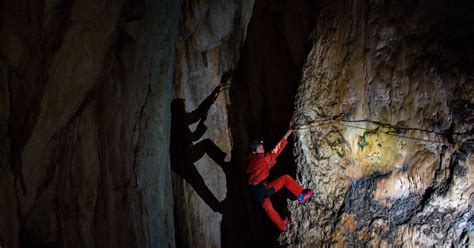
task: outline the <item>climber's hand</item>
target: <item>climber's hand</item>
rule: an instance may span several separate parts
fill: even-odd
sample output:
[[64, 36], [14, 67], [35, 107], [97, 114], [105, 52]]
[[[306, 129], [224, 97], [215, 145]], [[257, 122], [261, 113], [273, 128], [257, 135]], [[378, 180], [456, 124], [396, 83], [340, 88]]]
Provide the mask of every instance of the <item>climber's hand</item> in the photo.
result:
[[214, 102], [217, 98], [219, 94], [222, 89], [222, 85], [218, 85], [212, 92], [211, 95], [212, 95], [212, 99]]
[[291, 135], [293, 131], [292, 127], [291, 129], [290, 127], [284, 136], [284, 139], [287, 139], [289, 135]]
[[293, 129], [294, 128], [295, 120], [294, 115], [290, 121], [289, 125], [289, 129]]
[[232, 76], [233, 74], [233, 70], [229, 71], [225, 71], [222, 76], [221, 79], [220, 84], [222, 85], [226, 83]]

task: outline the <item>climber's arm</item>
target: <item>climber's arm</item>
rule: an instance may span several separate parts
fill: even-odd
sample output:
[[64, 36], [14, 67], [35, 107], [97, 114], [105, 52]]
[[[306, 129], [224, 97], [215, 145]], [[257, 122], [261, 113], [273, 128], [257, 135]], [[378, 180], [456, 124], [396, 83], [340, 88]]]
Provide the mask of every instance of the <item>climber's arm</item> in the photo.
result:
[[271, 152], [265, 154], [267, 161], [270, 161], [270, 166], [271, 168], [274, 164], [275, 159], [276, 159], [283, 150], [286, 145], [287, 145], [288, 141], [287, 142], [288, 137], [293, 131], [294, 130], [290, 128], [283, 137], [272, 150]]

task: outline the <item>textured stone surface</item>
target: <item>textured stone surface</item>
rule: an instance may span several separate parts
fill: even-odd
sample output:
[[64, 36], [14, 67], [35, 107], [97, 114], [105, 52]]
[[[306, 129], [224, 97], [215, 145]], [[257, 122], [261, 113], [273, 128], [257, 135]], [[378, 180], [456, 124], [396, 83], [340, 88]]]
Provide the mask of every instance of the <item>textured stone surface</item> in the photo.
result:
[[[292, 218], [288, 232], [279, 237], [283, 245], [303, 247], [325, 245], [350, 246], [354, 245], [389, 246], [397, 245], [432, 246], [466, 245], [468, 233], [472, 231], [473, 155], [472, 144], [453, 143], [472, 139], [472, 101], [473, 97], [472, 52], [472, 28], [464, 26], [465, 21], [472, 20], [473, 5], [467, 1], [457, 5], [436, 1], [396, 2], [364, 1], [326, 1], [321, 4], [322, 8], [318, 17], [313, 46], [303, 70], [303, 76], [296, 98], [297, 131], [295, 149], [298, 166], [298, 178], [304, 185], [316, 189], [315, 198], [302, 208], [290, 203]], [[377, 123], [328, 121], [336, 116], [351, 121], [370, 119]], [[399, 137], [394, 135], [408, 136], [433, 141], [429, 142]], [[394, 126], [418, 128], [414, 129], [401, 129]]]
[[[174, 85], [174, 98], [181, 98], [185, 100], [186, 112], [192, 112], [204, 100], [219, 83], [223, 72], [235, 69], [239, 56], [239, 51], [244, 39], [248, 22], [252, 13], [253, 1], [205, 1], [183, 1], [179, 34], [177, 38], [176, 49], [177, 60], [175, 64]], [[193, 164], [188, 164], [184, 166], [195, 166], [198, 176], [204, 180], [205, 185], [198, 184], [199, 179], [190, 179], [195, 182], [186, 181], [181, 175], [173, 173], [173, 185], [175, 205], [177, 247], [221, 247], [221, 228], [222, 215], [232, 215], [233, 208], [226, 200], [229, 174], [225, 173], [224, 169], [208, 156], [204, 156]], [[226, 88], [208, 111], [205, 124], [208, 128], [202, 137], [195, 144], [205, 139], [209, 139], [220, 149], [227, 154], [226, 161], [231, 161], [230, 153], [232, 145], [229, 133], [226, 104], [228, 100]], [[195, 187], [208, 188], [200, 191], [209, 190], [213, 197], [202, 198], [197, 192]], [[224, 210], [220, 213], [213, 210], [213, 201], [219, 201], [218, 207]], [[194, 170], [192, 167], [185, 170]], [[227, 164], [224, 168], [232, 165]], [[191, 131], [195, 128], [193, 124]]]
[[[252, 18], [249, 24], [245, 43], [241, 50], [241, 58], [229, 91], [230, 99], [228, 103], [230, 128], [233, 142], [232, 153], [232, 167], [228, 184], [227, 200], [231, 206], [239, 206], [229, 211], [233, 214], [224, 214], [223, 221], [225, 247], [273, 247], [277, 246], [278, 231], [260, 207], [254, 203], [248, 192], [247, 181], [247, 176], [245, 172], [248, 155], [248, 143], [251, 139], [258, 138], [263, 139], [267, 150], [272, 149], [287, 130], [293, 111], [293, 102], [303, 63], [310, 46], [309, 36], [313, 28], [317, 7], [314, 1], [297, 0], [277, 1], [255, 1]], [[280, 156], [277, 163], [271, 171], [270, 179], [286, 174], [294, 175], [296, 168], [292, 154], [292, 140]], [[289, 216], [286, 205], [287, 192], [284, 190], [272, 197], [272, 204], [282, 216]]]
[[[15, 178], [12, 172], [11, 163], [11, 154], [8, 152], [0, 152], [0, 195], [2, 200], [0, 203], [0, 225], [10, 227], [7, 229], [3, 227], [0, 236], [0, 241], [4, 246], [15, 247], [17, 244], [17, 239], [15, 238], [19, 229], [19, 222], [18, 215], [15, 214], [17, 210], [17, 205], [16, 194], [14, 186]], [[10, 146], [11, 138], [8, 127], [8, 118], [10, 114], [10, 92], [7, 83], [2, 83], [0, 91], [0, 145], [4, 151], [10, 151], [11, 147]], [[4, 60], [0, 60], [0, 82], [8, 82], [9, 74], [7, 65]]]
[[178, 29], [178, 18], [181, 5], [180, 1], [128, 2], [118, 0], [105, 2], [89, 1], [2, 1], [0, 74], [1, 96], [0, 127], [1, 137], [0, 168], [1, 186], [0, 223], [2, 227], [0, 234], [0, 247], [34, 246], [87, 247], [174, 247], [173, 203], [168, 149], [169, 143], [171, 89], [175, 46]]
[[[472, 143], [457, 143], [473, 138], [473, 29], [472, 24], [474, 7], [470, 1], [358, 1], [264, 0], [256, 1], [192, 0], [126, 1], [0, 0], [0, 247], [262, 247], [376, 246], [472, 246], [473, 235], [473, 183], [474, 177]], [[194, 110], [218, 83], [223, 72], [236, 68], [230, 87], [225, 89], [211, 108], [204, 123], [209, 127], [201, 139], [209, 139], [227, 154], [227, 170], [221, 168], [206, 155], [194, 164], [205, 185], [221, 204], [216, 213], [187, 181], [171, 171], [170, 148], [171, 101], [175, 98], [184, 98], [187, 112]], [[273, 197], [274, 206], [281, 215], [290, 217], [289, 230], [281, 236], [259, 207], [252, 202], [247, 192], [245, 169], [248, 140], [257, 137], [265, 139], [267, 150], [284, 134], [293, 113], [296, 117], [297, 130], [270, 177], [289, 173], [305, 186], [315, 188], [316, 196], [303, 207], [287, 201], [284, 191]], [[325, 121], [335, 116], [348, 120], [371, 119], [374, 123]], [[438, 141], [434, 143], [397, 137], [393, 134]]]

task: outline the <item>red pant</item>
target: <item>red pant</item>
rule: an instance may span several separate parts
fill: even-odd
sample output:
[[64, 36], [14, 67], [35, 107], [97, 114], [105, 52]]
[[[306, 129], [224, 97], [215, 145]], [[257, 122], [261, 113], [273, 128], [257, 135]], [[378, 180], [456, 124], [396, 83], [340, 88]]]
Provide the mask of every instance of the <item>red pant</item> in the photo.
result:
[[[296, 198], [303, 191], [303, 187], [297, 184], [294, 179], [287, 175], [284, 175], [267, 184], [266, 187], [268, 189], [272, 187], [274, 188], [275, 192], [279, 191], [284, 185]], [[277, 213], [273, 207], [269, 197], [266, 197], [261, 205], [269, 217], [272, 221], [277, 227], [280, 231], [284, 231], [285, 226], [282, 219], [278, 213]]]

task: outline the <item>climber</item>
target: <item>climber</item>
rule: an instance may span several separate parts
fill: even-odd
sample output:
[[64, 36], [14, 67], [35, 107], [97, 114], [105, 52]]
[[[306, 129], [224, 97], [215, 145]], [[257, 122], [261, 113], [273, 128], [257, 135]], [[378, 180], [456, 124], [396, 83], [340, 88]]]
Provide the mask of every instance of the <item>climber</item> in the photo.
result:
[[252, 197], [265, 211], [271, 220], [281, 232], [286, 230], [286, 228], [288, 221], [288, 216], [283, 220], [273, 207], [269, 197], [279, 190], [284, 186], [297, 198], [301, 205], [311, 198], [314, 192], [310, 189], [305, 189], [294, 181], [294, 179], [288, 175], [282, 176], [270, 182], [266, 182], [270, 169], [276, 164], [276, 159], [288, 142], [287, 139], [289, 135], [294, 131], [290, 127], [284, 136], [278, 143], [271, 152], [265, 153], [262, 140], [255, 140], [250, 143], [249, 148], [250, 155], [246, 171], [248, 175], [248, 184], [250, 189], [250, 193]]

